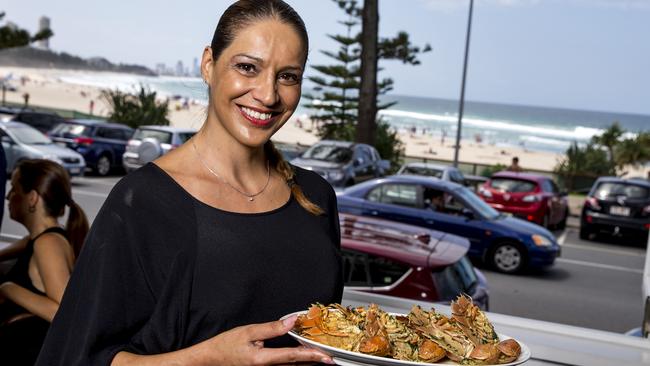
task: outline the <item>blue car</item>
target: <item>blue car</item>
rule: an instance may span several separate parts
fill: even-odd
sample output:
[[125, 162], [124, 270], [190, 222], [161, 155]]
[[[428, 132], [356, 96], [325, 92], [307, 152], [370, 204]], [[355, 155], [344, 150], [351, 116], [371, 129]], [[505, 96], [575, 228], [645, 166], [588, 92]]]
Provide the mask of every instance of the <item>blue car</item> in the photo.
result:
[[122, 168], [122, 157], [126, 148], [127, 142], [133, 134], [134, 130], [124, 124], [111, 123], [99, 120], [92, 120], [74, 119], [58, 125], [51, 130], [48, 134], [51, 139], [63, 146], [69, 147], [82, 155], [85, 159], [87, 166], [93, 170], [98, 176], [106, 176], [115, 168]]
[[554, 236], [545, 228], [494, 210], [471, 191], [465, 187], [455, 183], [421, 176], [397, 175], [370, 180], [337, 193], [339, 212], [381, 218], [429, 228], [468, 238], [471, 245], [468, 255], [485, 263], [504, 273], [515, 273], [529, 267], [550, 267], [560, 254], [560, 248]]

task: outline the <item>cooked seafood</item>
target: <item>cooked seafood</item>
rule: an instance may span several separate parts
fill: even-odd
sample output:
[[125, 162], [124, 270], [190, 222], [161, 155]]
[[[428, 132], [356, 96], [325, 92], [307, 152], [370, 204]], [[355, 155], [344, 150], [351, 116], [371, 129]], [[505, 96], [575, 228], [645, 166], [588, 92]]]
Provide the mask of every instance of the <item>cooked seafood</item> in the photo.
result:
[[294, 327], [296, 333], [308, 339], [344, 350], [408, 361], [434, 363], [446, 358], [464, 365], [479, 365], [502, 364], [512, 362], [518, 358], [521, 352], [521, 345], [513, 339], [501, 341], [487, 317], [472, 301], [470, 297], [461, 294], [451, 305], [452, 313], [450, 318], [432, 309], [427, 311], [415, 305], [407, 316], [388, 314], [373, 303], [369, 307], [346, 308], [338, 304], [325, 305], [313, 304], [307, 312], [299, 316]]

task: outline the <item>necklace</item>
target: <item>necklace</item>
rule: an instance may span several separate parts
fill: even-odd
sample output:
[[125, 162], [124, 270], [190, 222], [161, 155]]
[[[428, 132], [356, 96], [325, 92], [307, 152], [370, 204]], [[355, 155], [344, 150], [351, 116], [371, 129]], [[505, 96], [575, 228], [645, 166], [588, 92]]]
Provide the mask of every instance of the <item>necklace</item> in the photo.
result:
[[259, 192], [252, 194], [247, 193], [240, 190], [231, 184], [219, 175], [212, 169], [211, 169], [203, 159], [198, 150], [195, 144], [194, 139], [192, 139], [192, 145], [196, 153], [199, 160], [206, 169], [213, 175], [218, 179], [243, 196], [247, 197], [248, 201], [250, 202], [254, 201], [255, 197], [263, 193], [267, 187], [270, 181], [270, 173], [269, 162], [267, 159], [267, 179], [265, 184]]

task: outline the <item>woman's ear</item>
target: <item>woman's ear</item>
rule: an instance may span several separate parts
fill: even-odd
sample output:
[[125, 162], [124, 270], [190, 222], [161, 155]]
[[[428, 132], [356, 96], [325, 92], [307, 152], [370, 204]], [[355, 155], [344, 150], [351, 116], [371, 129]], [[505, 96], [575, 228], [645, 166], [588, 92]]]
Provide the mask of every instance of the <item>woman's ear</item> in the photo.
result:
[[201, 63], [201, 71], [202, 77], [205, 83], [209, 85], [212, 78], [213, 69], [214, 65], [214, 61], [212, 55], [212, 50], [210, 46], [206, 46], [203, 51]]
[[36, 207], [37, 203], [38, 204], [40, 197], [40, 196], [34, 189], [27, 194], [27, 202], [29, 207]]

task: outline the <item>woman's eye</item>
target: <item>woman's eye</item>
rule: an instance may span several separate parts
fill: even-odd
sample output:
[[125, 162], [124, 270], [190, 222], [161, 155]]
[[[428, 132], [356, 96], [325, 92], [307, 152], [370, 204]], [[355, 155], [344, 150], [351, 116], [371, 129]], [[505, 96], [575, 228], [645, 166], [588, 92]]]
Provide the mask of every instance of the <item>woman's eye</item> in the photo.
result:
[[256, 68], [255, 65], [247, 63], [239, 63], [235, 65], [236, 68], [245, 74], [253, 74], [256, 72]]
[[286, 85], [294, 85], [300, 82], [300, 76], [297, 75], [292, 73], [280, 73], [279, 78], [280, 82]]

